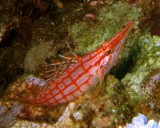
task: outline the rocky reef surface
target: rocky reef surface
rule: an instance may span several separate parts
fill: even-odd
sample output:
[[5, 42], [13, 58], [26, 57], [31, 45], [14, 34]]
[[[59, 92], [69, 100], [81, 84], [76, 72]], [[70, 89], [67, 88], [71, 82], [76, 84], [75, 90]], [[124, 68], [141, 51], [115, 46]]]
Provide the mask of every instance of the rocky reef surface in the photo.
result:
[[[51, 127], [61, 128], [68, 127], [66, 128], [96, 127], [100, 128], [109, 127], [121, 128], [126, 126], [139, 113], [146, 115], [149, 120], [153, 119], [156, 122], [160, 121], [160, 33], [160, 8], [160, 2], [157, 0], [140, 1], [128, 0], [91, 0], [75, 1], [71, 0], [67, 1], [51, 0], [46, 1], [42, 0], [36, 1], [20, 1], [15, 0], [11, 2], [3, 0], [0, 6], [0, 53], [2, 53], [0, 59], [0, 127], [8, 128], [9, 127], [16, 128], [21, 127], [26, 128], [30, 127], [37, 128], [53, 128]], [[70, 103], [49, 108], [36, 106], [16, 99], [17, 91], [12, 90], [17, 88], [25, 91], [25, 86], [20, 86], [22, 82], [32, 74], [41, 78], [39, 71], [42, 64], [50, 64], [53, 60], [57, 60], [58, 55], [67, 54], [70, 49], [75, 53], [80, 55], [84, 55], [100, 46], [104, 41], [109, 39], [113, 36], [125, 25], [131, 20], [135, 20], [136, 24], [127, 39], [120, 54], [118, 63], [115, 66], [105, 78], [103, 82], [90, 90], [82, 96]], [[139, 114], [138, 121], [143, 116]], [[70, 48], [67, 47], [69, 43]], [[134, 121], [138, 124], [139, 122]]]

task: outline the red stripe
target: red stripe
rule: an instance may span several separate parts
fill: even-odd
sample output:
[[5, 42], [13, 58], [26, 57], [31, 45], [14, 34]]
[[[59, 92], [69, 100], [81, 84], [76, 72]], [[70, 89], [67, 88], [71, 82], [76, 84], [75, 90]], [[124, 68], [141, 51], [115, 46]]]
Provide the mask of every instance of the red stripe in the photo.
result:
[[[76, 83], [76, 82], [80, 77], [86, 73], [88, 73], [88, 72], [91, 68], [95, 68], [91, 66], [90, 65], [88, 69], [85, 69], [84, 64], [85, 62], [89, 62], [96, 58], [98, 54], [99, 55], [102, 51], [103, 50], [98, 50], [97, 52], [96, 50], [96, 55], [94, 51], [93, 53], [89, 53], [88, 55], [89, 57], [88, 61], [87, 59], [84, 61], [83, 62], [81, 58], [81, 62], [80, 60], [79, 64], [75, 64], [75, 68], [71, 70], [70, 71], [68, 67], [66, 70], [66, 71], [68, 74], [66, 77], [62, 78], [63, 79], [59, 82], [56, 82], [56, 85], [53, 81], [51, 82], [53, 85], [50, 84], [50, 86], [54, 86], [52, 85], [56, 86], [54, 88], [50, 90], [50, 95], [51, 93], [52, 97], [48, 99], [46, 98], [49, 93], [45, 95], [45, 98], [47, 102], [47, 104], [49, 100], [54, 98], [54, 99], [58, 104], [59, 102], [59, 101], [63, 99], [67, 101], [69, 100], [65, 97], [72, 95], [75, 99], [76, 97], [73, 93], [77, 91], [77, 90], [81, 92], [79, 93], [83, 93], [80, 89], [81, 86], [85, 84], [89, 84], [88, 81], [84, 81], [83, 84], [82, 83], [79, 87]], [[60, 83], [65, 79], [67, 78], [70, 78], [72, 82], [62, 90], [60, 90], [58, 86], [59, 84]], [[71, 74], [76, 71], [80, 66], [83, 70], [83, 71], [74, 81], [73, 79], [70, 74]], [[74, 85], [78, 88], [74, 90], [73, 91], [66, 95], [64, 95], [64, 90], [66, 90], [70, 85]], [[104, 54], [101, 55], [99, 59], [95, 59], [97, 60], [93, 63], [94, 65], [95, 66], [99, 64], [100, 64], [100, 62], [107, 56]], [[52, 92], [54, 89], [58, 89], [59, 92], [53, 95]], [[57, 100], [53, 97], [56, 97], [58, 95], [61, 94], [62, 96], [63, 97]], [[111, 57], [109, 57], [109, 60], [107, 64], [110, 62]], [[94, 56], [90, 55], [92, 54], [95, 54]], [[90, 86], [92, 85], [88, 85], [88, 89]], [[65, 84], [64, 81], [63, 84]], [[90, 75], [89, 78], [90, 80]]]

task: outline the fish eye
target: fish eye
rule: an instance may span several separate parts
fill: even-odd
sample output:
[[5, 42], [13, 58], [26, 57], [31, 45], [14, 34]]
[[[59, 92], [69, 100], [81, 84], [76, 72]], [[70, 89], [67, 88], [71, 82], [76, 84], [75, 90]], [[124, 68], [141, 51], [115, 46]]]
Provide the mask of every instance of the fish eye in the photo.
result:
[[112, 50], [108, 50], [107, 53], [107, 54], [111, 54], [112, 52]]
[[31, 81], [34, 81], [35, 79], [36, 78], [31, 78]]

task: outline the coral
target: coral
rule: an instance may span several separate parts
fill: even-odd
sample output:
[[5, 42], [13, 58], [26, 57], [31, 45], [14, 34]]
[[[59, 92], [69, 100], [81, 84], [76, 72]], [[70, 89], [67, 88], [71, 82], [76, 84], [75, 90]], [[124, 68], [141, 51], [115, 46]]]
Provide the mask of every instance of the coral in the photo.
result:
[[[26, 128], [31, 127], [66, 127], [64, 126], [73, 127], [117, 127], [121, 124], [126, 124], [131, 118], [133, 114], [144, 110], [148, 115], [153, 113], [150, 106], [153, 104], [159, 112], [160, 107], [159, 98], [159, 79], [157, 79], [159, 72], [153, 76], [155, 77], [150, 76], [150, 72], [160, 68], [159, 52], [160, 38], [156, 36], [152, 37], [148, 34], [141, 34], [137, 27], [133, 35], [132, 33], [125, 44], [123, 51], [120, 56], [121, 56], [123, 62], [129, 59], [133, 59], [133, 63], [130, 69], [127, 70], [127, 74], [124, 74], [121, 80], [112, 75], [108, 75], [105, 79], [103, 89], [98, 85], [86, 94], [67, 105], [59, 106], [51, 109], [33, 106], [29, 104], [21, 102], [16, 105], [17, 101], [13, 100], [12, 106], [8, 109], [7, 105], [1, 105], [0, 110], [0, 122], [5, 126], [14, 127], [12, 128], [22, 127]], [[118, 2], [114, 0], [106, 1], [107, 5], [102, 5], [98, 4], [91, 7], [96, 10], [98, 14], [94, 13], [94, 18], [80, 21], [85, 14], [93, 13], [85, 10], [86, 5], [83, 6], [78, 4], [74, 7], [70, 4], [69, 8], [73, 7], [74, 12], [66, 14], [65, 9], [57, 12], [49, 12], [52, 7], [48, 8], [47, 5], [41, 8], [37, 1], [34, 8], [25, 9], [27, 6], [22, 4], [25, 8], [23, 8], [22, 15], [27, 14], [28, 17], [32, 17], [33, 23], [31, 28], [32, 32], [32, 38], [24, 36], [32, 40], [24, 62], [25, 70], [36, 71], [37, 66], [45, 62], [45, 58], [50, 54], [50, 44], [52, 44], [55, 49], [52, 54], [53, 56], [55, 52], [60, 52], [65, 49], [65, 43], [66, 39], [65, 37], [68, 33], [64, 30], [68, 27], [69, 34], [73, 40], [71, 43], [71, 49], [74, 41], [78, 46], [75, 52], [83, 54], [90, 51], [91, 51], [110, 38], [131, 20], [137, 20], [136, 25], [139, 23], [139, 19], [145, 11], [135, 6], [135, 7], [123, 2]], [[17, 96], [17, 91], [12, 91], [15, 89], [20, 89], [22, 91], [27, 90], [26, 86], [20, 86], [24, 81], [28, 83], [32, 81], [36, 85], [40, 83], [43, 87], [43, 79], [32, 76], [22, 78], [20, 77], [11, 87], [15, 88], [10, 90], [10, 96], [12, 100]], [[145, 126], [147, 122], [145, 117], [141, 115], [138, 119], [138, 123], [142, 121]], [[44, 14], [38, 13], [33, 9], [38, 8], [44, 12], [47, 9], [46, 13]], [[17, 115], [21, 114], [21, 107], [25, 104], [25, 112], [20, 116]], [[48, 18], [49, 14], [54, 19], [53, 21]], [[153, 120], [147, 124], [156, 124]], [[2, 31], [1, 39], [2, 39], [5, 31]], [[65, 8], [68, 12], [66, 5], [69, 1], [65, 3]], [[10, 98], [5, 100], [10, 102]], [[63, 10], [64, 15], [60, 14]], [[149, 4], [148, 2], [147, 2], [147, 9]], [[148, 87], [150, 91], [148, 95]], [[57, 14], [56, 19], [54, 14]], [[30, 44], [26, 43], [27, 47]], [[43, 16], [47, 13], [47, 16]], [[4, 98], [7, 98], [6, 94]], [[151, 88], [147, 85], [152, 86]], [[30, 96], [28, 92], [28, 97]], [[65, 38], [63, 41], [62, 38]], [[23, 47], [21, 47], [22, 51]]]
[[64, 111], [61, 117], [60, 116], [58, 120], [55, 124], [55, 126], [56, 128], [63, 127], [73, 127], [74, 126], [74, 122], [73, 121], [70, 117], [71, 114], [75, 108], [75, 103], [71, 102], [70, 102]]
[[18, 103], [19, 102], [12, 103], [12, 105], [9, 101], [6, 105], [4, 103], [3, 105], [1, 101], [0, 104], [1, 104], [0, 109], [0, 127], [9, 127], [13, 125], [16, 121], [18, 115], [22, 113], [21, 112], [24, 106], [23, 105]]
[[[136, 113], [140, 112], [149, 115], [155, 115], [159, 116], [158, 112], [159, 108], [159, 94], [159, 86], [154, 83], [153, 84], [153, 77], [151, 76], [152, 72], [152, 71], [160, 69], [160, 59], [159, 54], [160, 48], [159, 41], [160, 37], [156, 36], [153, 36], [153, 37], [149, 34], [144, 34], [139, 37], [136, 42], [138, 42], [137, 43], [134, 48], [132, 55], [133, 63], [130, 72], [127, 73], [121, 81], [121, 82], [125, 88], [125, 92], [129, 95], [128, 106], [133, 107], [131, 111], [133, 112], [131, 113]], [[149, 86], [150, 82], [153, 86]], [[158, 80], [155, 80], [154, 82], [158, 82]], [[152, 111], [156, 109], [155, 113]], [[152, 75], [154, 76], [158, 76], [158, 72], [157, 75]], [[139, 104], [138, 106], [135, 104]]]
[[[54, 32], [54, 28], [52, 24], [51, 23], [51, 19], [50, 19], [47, 17], [41, 17], [40, 19], [35, 22], [34, 23], [32, 27], [32, 38], [31, 43], [32, 45], [29, 50], [28, 50], [24, 59], [24, 67], [25, 71], [34, 72], [35, 72], [38, 66], [45, 63], [45, 59], [51, 55], [54, 55], [57, 49], [52, 46], [54, 42], [53, 40]], [[59, 45], [55, 46], [58, 47], [58, 46]]]
[[[47, 127], [52, 126], [57, 127], [57, 128], [66, 126], [69, 127], [75, 127], [73, 126], [82, 127], [86, 127], [90, 126], [95, 127], [100, 126], [116, 126], [115, 124], [116, 120], [119, 120], [119, 122], [122, 122], [122, 118], [123, 119], [121, 114], [119, 114], [121, 107], [116, 107], [115, 103], [116, 104], [120, 104], [124, 101], [122, 97], [118, 96], [118, 94], [121, 91], [117, 92], [117, 87], [116, 87], [119, 81], [113, 76], [109, 75], [106, 80], [107, 87], [104, 87], [99, 93], [99, 87], [103, 87], [99, 85], [93, 88], [84, 95], [75, 100], [75, 101], [71, 102], [66, 106], [61, 107], [58, 109], [54, 107], [53, 109], [49, 109], [40, 107], [35, 107], [29, 104], [25, 106], [25, 112], [23, 112], [21, 117], [19, 117], [12, 127], [16, 127], [21, 126], [26, 127], [35, 126], [40, 127], [44, 126]], [[25, 120], [24, 119], [35, 120], [39, 122], [39, 123], [27, 121]], [[28, 81], [32, 80], [33, 76], [31, 76], [26, 80]], [[17, 82], [13, 88], [18, 88], [17, 84], [18, 84], [18, 80]], [[12, 96], [15, 92], [15, 96], [17, 94], [15, 90], [12, 94]], [[35, 79], [35, 83], [40, 80]], [[22, 118], [23, 120], [18, 120]], [[48, 120], [46, 123], [46, 119]], [[48, 123], [52, 123], [51, 125]]]
[[50, 49], [49, 45], [48, 45], [44, 43], [42, 44], [40, 44], [33, 47], [29, 50], [24, 60], [24, 66], [25, 70], [34, 71], [36, 70], [38, 65], [45, 63], [45, 58], [46, 60], [47, 54], [48, 54]]
[[133, 118], [132, 120], [132, 124], [127, 124], [125, 128], [160, 128], [160, 121], [159, 123], [153, 120], [149, 120], [147, 123], [147, 117], [146, 119], [145, 115], [141, 114], [138, 114], [138, 116]]
[[151, 105], [153, 110], [156, 112], [158, 112], [160, 109], [160, 99], [159, 101], [160, 93], [160, 87], [159, 89], [160, 81], [160, 68], [158, 69], [151, 70], [153, 71], [151, 72], [149, 77], [144, 86], [144, 90], [147, 91], [150, 98]]
[[137, 20], [141, 15], [141, 11], [140, 9], [131, 7], [129, 4], [120, 2], [118, 2], [112, 6], [110, 5], [106, 5], [106, 7], [101, 9], [100, 10], [99, 15], [96, 17], [98, 21], [98, 23], [88, 23], [83, 21], [83, 22], [76, 23], [68, 28], [69, 33], [70, 35], [76, 42], [78, 46], [78, 47], [75, 52], [82, 53], [88, 52], [93, 50], [105, 41], [112, 37], [118, 30], [119, 32], [119, 28], [122, 28], [122, 26], [127, 24], [129, 21], [133, 20]]
[[135, 92], [138, 94], [142, 94], [141, 86], [147, 79], [151, 70], [160, 68], [160, 60], [159, 56], [160, 46], [159, 41], [160, 43], [160, 37], [156, 36], [151, 37], [149, 34], [148, 34], [141, 36], [138, 41], [138, 45], [136, 46], [135, 47], [137, 53], [134, 53], [134, 59], [135, 63], [133, 68], [132, 66], [132, 70], [131, 72], [126, 74], [126, 76], [122, 79], [122, 83], [125, 85], [128, 85], [128, 91], [131, 92]]
[[21, 120], [17, 120], [13, 126], [10, 128], [21, 128], [19, 127], [23, 128], [21, 127], [26, 128], [54, 128], [54, 125], [46, 123], [40, 122], [42, 123], [32, 122], [34, 121]]

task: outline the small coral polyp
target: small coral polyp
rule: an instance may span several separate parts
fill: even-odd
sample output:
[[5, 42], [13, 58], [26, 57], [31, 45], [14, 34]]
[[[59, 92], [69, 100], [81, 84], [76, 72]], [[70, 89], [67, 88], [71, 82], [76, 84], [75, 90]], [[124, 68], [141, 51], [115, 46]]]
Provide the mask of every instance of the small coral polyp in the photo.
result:
[[151, 120], [147, 121], [147, 117], [146, 116], [142, 114], [138, 114], [138, 116], [133, 118], [132, 120], [132, 124], [127, 124], [125, 128], [160, 128], [160, 122], [156, 122], [155, 120]]

